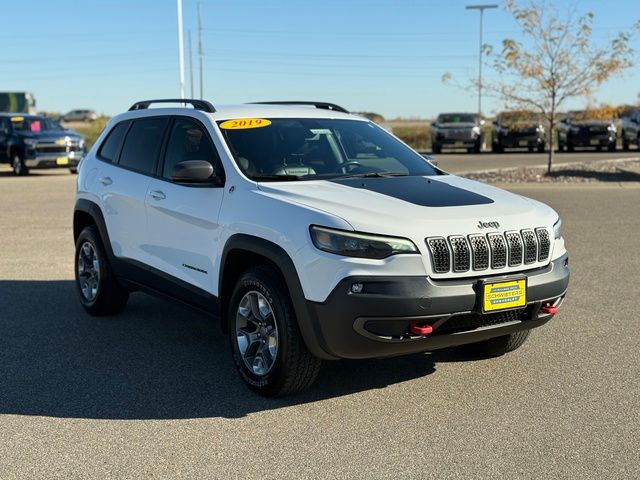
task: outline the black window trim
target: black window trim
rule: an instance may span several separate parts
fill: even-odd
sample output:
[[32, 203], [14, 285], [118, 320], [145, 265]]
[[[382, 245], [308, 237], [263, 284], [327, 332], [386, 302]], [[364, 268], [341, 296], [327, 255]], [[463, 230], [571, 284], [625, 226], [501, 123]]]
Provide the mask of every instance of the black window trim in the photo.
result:
[[[192, 188], [224, 188], [226, 181], [226, 174], [220, 154], [212, 137], [204, 124], [197, 118], [187, 115], [172, 115], [162, 143], [161, 149], [155, 172], [154, 178], [164, 181], [171, 184]], [[223, 180], [219, 183], [198, 183], [192, 184], [175, 182], [168, 178], [165, 178], [162, 174], [166, 157], [166, 152], [175, 121], [181, 118], [186, 119], [194, 122], [200, 126], [207, 136], [213, 149], [217, 156], [216, 175]], [[218, 172], [218, 167], [222, 171]]]
[[[146, 116], [129, 119], [130, 124], [124, 137], [118, 155], [117, 161], [111, 164], [115, 165], [125, 170], [152, 178], [158, 178], [155, 174], [159, 160], [160, 153], [164, 144], [168, 126], [172, 123], [172, 116], [168, 115], [156, 115], [152, 116]], [[151, 172], [142, 171], [137, 169], [121, 165], [120, 163], [122, 151], [132, 127], [136, 121], [145, 120], [147, 119], [166, 119], [167, 122], [161, 135], [161, 148], [154, 161], [154, 167]]]
[[[133, 123], [132, 119], [128, 119], [119, 122], [112, 127], [108, 133], [105, 138], [101, 143], [96, 155], [96, 158], [99, 160], [112, 165], [118, 165], [119, 160], [126, 138]], [[119, 148], [115, 157], [113, 160], [108, 159], [102, 156], [102, 150], [106, 143], [113, 133], [116, 128], [124, 123], [128, 123], [128, 125]]]

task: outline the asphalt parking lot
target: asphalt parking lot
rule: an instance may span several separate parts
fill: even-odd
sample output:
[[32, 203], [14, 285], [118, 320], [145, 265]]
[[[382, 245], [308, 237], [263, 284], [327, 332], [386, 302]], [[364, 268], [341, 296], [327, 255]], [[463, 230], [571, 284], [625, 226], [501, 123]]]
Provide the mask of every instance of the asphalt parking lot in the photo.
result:
[[[1, 171], [0, 176], [0, 346], [0, 478], [398, 478], [529, 478], [614, 479], [639, 478], [640, 338], [638, 331], [640, 248], [640, 189], [637, 184], [510, 187], [517, 192], [549, 203], [560, 212], [571, 257], [572, 279], [569, 295], [556, 320], [536, 331], [519, 351], [500, 358], [477, 360], [454, 350], [383, 360], [326, 363], [313, 389], [297, 397], [272, 400], [256, 397], [245, 388], [233, 370], [226, 340], [206, 316], [156, 298], [134, 293], [126, 311], [117, 317], [98, 319], [87, 316], [77, 301], [73, 283], [73, 250], [71, 228], [75, 176], [62, 172], [43, 172], [19, 179]], [[455, 156], [441, 155], [443, 165]]]

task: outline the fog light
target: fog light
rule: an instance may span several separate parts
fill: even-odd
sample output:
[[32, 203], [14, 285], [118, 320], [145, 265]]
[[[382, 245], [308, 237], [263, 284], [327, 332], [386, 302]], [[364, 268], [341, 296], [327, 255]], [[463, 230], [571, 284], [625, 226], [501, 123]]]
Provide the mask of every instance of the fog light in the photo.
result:
[[351, 286], [351, 292], [354, 293], [360, 293], [363, 291], [364, 285], [361, 283], [353, 283]]

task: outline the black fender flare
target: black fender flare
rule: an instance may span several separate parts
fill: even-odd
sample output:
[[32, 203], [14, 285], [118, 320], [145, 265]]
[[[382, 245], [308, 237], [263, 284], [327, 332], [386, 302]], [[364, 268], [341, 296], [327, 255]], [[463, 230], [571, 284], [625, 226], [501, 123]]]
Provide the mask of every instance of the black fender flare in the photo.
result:
[[114, 255], [102, 211], [100, 207], [95, 203], [86, 199], [77, 199], [74, 209], [73, 233], [75, 241], [80, 233], [76, 224], [76, 212], [82, 212], [89, 215], [93, 220], [99, 232], [105, 249], [110, 260], [114, 260]]
[[[312, 354], [323, 359], [337, 359], [330, 355], [324, 343], [322, 333], [315, 328], [314, 324], [311, 320], [306, 300], [294, 262], [284, 249], [271, 241], [255, 236], [244, 234], [233, 234], [226, 242], [220, 259], [219, 280], [219, 299], [228, 298], [231, 293], [222, 291], [227, 255], [234, 250], [245, 250], [263, 256], [275, 264], [281, 272], [291, 297], [300, 331], [307, 347]], [[225, 317], [227, 312], [223, 311], [221, 317]], [[222, 309], [226, 309], [224, 302]]]

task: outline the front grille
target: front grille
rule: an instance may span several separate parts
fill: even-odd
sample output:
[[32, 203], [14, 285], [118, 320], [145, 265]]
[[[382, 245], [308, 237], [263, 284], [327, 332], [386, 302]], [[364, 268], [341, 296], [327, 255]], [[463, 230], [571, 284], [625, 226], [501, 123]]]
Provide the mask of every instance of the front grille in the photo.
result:
[[549, 257], [550, 251], [550, 240], [549, 235], [547, 229], [543, 228], [536, 228], [536, 232], [538, 240], [538, 260], [541, 261], [545, 260]]
[[507, 232], [505, 235], [507, 240], [509, 255], [509, 266], [516, 266], [522, 264], [523, 249], [522, 238], [518, 232]]
[[510, 231], [504, 234], [493, 232], [486, 234], [472, 234], [467, 237], [460, 235], [453, 235], [446, 239], [442, 237], [430, 237], [425, 240], [429, 250], [434, 273], [446, 273], [452, 271], [456, 273], [465, 272], [470, 270], [481, 271], [489, 268], [494, 269], [527, 265], [548, 260], [551, 246], [549, 231], [543, 227], [539, 227], [534, 230]]
[[489, 249], [487, 241], [484, 235], [478, 234], [468, 236], [473, 258], [473, 270], [486, 270], [489, 266]]
[[466, 239], [462, 236], [451, 236], [449, 239], [452, 248], [453, 258], [453, 268], [454, 272], [464, 272], [469, 270], [471, 261], [469, 248]]
[[522, 230], [522, 236], [524, 243], [524, 263], [529, 264], [533, 263], [537, 260], [538, 254], [538, 248], [537, 243], [536, 236], [532, 230]]
[[434, 331], [434, 334], [448, 334], [474, 330], [478, 328], [489, 327], [515, 321], [521, 320], [525, 309], [514, 310], [485, 314], [481, 314], [473, 313], [453, 316], [447, 320]]
[[37, 152], [42, 153], [64, 153], [67, 151], [67, 147], [63, 145], [64, 146], [48, 145], [41, 145], [37, 146]]
[[490, 233], [488, 237], [491, 249], [491, 265], [493, 269], [498, 269], [506, 267], [507, 255], [507, 249], [504, 237], [500, 234], [496, 233]]
[[440, 237], [441, 238], [431, 238], [427, 240], [427, 244], [430, 250], [434, 272], [439, 273], [445, 273], [450, 271], [450, 255], [449, 248], [445, 239]]

